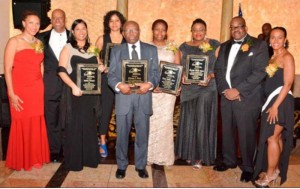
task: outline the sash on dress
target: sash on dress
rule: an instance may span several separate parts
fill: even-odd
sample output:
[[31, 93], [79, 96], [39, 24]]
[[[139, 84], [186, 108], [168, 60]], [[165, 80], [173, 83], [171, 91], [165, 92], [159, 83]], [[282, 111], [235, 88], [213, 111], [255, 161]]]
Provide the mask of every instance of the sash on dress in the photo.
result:
[[[273, 98], [278, 94], [279, 94], [283, 86], [281, 86], [279, 87], [272, 92], [268, 97], [265, 103], [262, 108], [262, 111], [260, 112], [263, 112]], [[293, 95], [291, 91], [290, 91], [287, 93]]]

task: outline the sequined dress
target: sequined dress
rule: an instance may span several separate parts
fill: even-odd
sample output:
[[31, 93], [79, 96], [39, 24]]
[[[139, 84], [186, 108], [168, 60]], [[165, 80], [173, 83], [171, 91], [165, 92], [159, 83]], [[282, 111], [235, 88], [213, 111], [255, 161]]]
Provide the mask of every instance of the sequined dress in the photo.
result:
[[[174, 152], [173, 121], [174, 105], [175, 107], [176, 96], [171, 94], [163, 93], [152, 93], [153, 110], [153, 114], [150, 118], [150, 126], [148, 146], [148, 163], [154, 163], [160, 165], [173, 165], [174, 161]], [[174, 54], [172, 51], [166, 50], [166, 46], [157, 46], [158, 50], [158, 56], [160, 61], [174, 62]]]

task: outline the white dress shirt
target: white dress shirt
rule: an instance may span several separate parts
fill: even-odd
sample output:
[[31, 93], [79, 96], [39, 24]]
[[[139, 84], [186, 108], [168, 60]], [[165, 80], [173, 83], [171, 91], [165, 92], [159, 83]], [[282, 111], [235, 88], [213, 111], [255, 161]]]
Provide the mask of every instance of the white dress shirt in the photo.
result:
[[231, 68], [232, 70], [233, 63], [237, 54], [240, 49], [241, 44], [235, 43], [237, 44], [232, 44], [229, 55], [227, 68], [226, 75], [226, 80], [230, 88], [232, 88], [231, 83], [230, 74]]
[[132, 58], [132, 52], [133, 50], [132, 45], [135, 45], [136, 46], [135, 49], [137, 52], [139, 59], [141, 59], [141, 54], [140, 45], [140, 41], [138, 41], [134, 44], [131, 44], [127, 43], [129, 51], [129, 56], [131, 60]]
[[[137, 52], [139, 59], [141, 59], [141, 54], [140, 41], [138, 41], [134, 44], [131, 44], [127, 43], [129, 51], [129, 58], [132, 59], [132, 52], [133, 50], [132, 45], [135, 45], [136, 46], [135, 49]], [[120, 82], [116, 84], [115, 89], [118, 93], [119, 91], [121, 90], [117, 88], [118, 86], [121, 82]], [[152, 90], [153, 88], [153, 84], [151, 82], [147, 82], [151, 84], [151, 88], [148, 90]]]
[[[230, 88], [232, 88], [231, 84], [230, 73], [234, 62], [237, 54], [240, 49], [241, 45], [242, 44], [235, 43], [233, 44], [232, 44], [229, 55], [227, 67], [226, 74], [226, 80]], [[244, 40], [246, 36], [242, 39], [238, 41], [244, 41]]]
[[66, 29], [64, 32], [60, 33], [56, 32], [53, 28], [51, 31], [50, 39], [49, 40], [49, 44], [53, 51], [57, 59], [59, 60], [59, 56], [62, 49], [66, 43], [67, 41], [67, 36]]
[[[135, 49], [137, 52], [139, 59], [141, 59], [140, 45], [140, 41], [138, 41], [134, 44], [131, 44], [127, 43], [128, 48], [129, 52], [129, 59], [132, 59], [132, 52], [133, 50], [132, 45], [135, 45], [136, 46]], [[118, 93], [119, 91], [121, 90], [117, 88], [118, 86], [121, 82], [120, 82], [116, 84], [115, 89]]]

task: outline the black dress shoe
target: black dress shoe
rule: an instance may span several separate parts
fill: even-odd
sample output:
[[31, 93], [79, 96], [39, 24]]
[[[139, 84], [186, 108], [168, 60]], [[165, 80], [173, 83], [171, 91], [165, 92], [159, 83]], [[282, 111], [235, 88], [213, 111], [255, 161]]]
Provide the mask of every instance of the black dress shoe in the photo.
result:
[[116, 178], [121, 179], [123, 179], [126, 175], [126, 170], [117, 169], [116, 174]]
[[146, 169], [135, 169], [138, 173], [139, 177], [144, 178], [148, 178], [148, 176], [149, 178], [148, 173]]
[[213, 167], [214, 170], [222, 172], [223, 171], [225, 171], [230, 168], [233, 169], [237, 167], [237, 165], [231, 165], [219, 164], [221, 165], [217, 165]]
[[59, 154], [57, 153], [51, 153], [50, 156], [50, 161], [54, 163], [58, 162], [59, 160]]
[[241, 175], [240, 181], [243, 182], [248, 182], [252, 180], [252, 176], [253, 176], [252, 172], [249, 172], [243, 171]]

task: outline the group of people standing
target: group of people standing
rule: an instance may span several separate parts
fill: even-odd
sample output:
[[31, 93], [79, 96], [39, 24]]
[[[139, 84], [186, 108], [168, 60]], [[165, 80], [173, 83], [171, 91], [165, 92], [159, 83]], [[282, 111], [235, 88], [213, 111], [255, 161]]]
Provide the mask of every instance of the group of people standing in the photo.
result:
[[[261, 187], [266, 187], [271, 182], [276, 182], [280, 175], [282, 184], [286, 179], [287, 170], [290, 152], [292, 148], [292, 140], [294, 100], [290, 90], [294, 79], [295, 67], [293, 56], [286, 49], [288, 44], [286, 28], [280, 27], [276, 27], [271, 30], [269, 41], [274, 53], [269, 60], [268, 46], [266, 42], [250, 36], [247, 32], [247, 26], [245, 20], [241, 17], [235, 17], [231, 20], [230, 27], [232, 39], [223, 43], [220, 47], [217, 60], [215, 64], [215, 72], [218, 91], [221, 96], [222, 136], [222, 144], [223, 162], [219, 165], [214, 166], [214, 170], [219, 171], [225, 171], [230, 168], [235, 168], [237, 163], [235, 137], [237, 132], [240, 152], [242, 162], [240, 167], [242, 171], [240, 182], [248, 182], [254, 179], [254, 185]], [[258, 146], [256, 140], [257, 123], [260, 115], [261, 123]]]
[[[63, 147], [65, 166], [68, 170], [79, 171], [85, 166], [97, 168], [100, 156], [107, 157], [106, 136], [114, 102], [115, 104], [117, 136], [116, 147], [117, 170], [116, 177], [120, 179], [125, 177], [128, 164], [128, 149], [129, 133], [133, 122], [136, 130], [135, 145], [135, 164], [136, 170], [141, 178], [148, 178], [147, 164], [155, 164], [169, 166], [173, 165], [176, 158], [182, 159], [193, 165], [194, 170], [200, 169], [202, 165], [214, 165], [216, 157], [218, 97], [218, 92], [221, 97], [222, 131], [222, 147], [223, 159], [222, 163], [214, 166], [215, 171], [224, 171], [237, 166], [235, 137], [237, 132], [242, 162], [241, 167], [242, 171], [241, 182], [247, 182], [257, 177], [255, 185], [266, 186], [280, 175], [283, 183], [286, 179], [289, 154], [292, 146], [293, 110], [293, 97], [289, 91], [293, 82], [295, 67], [293, 57], [287, 50], [287, 33], [283, 27], [272, 28], [270, 36], [270, 44], [275, 54], [269, 59], [268, 46], [265, 41], [254, 38], [248, 34], [245, 20], [241, 17], [234, 17], [230, 23], [231, 39], [223, 43], [207, 37], [207, 26], [205, 21], [199, 18], [194, 20], [191, 26], [191, 41], [182, 43], [179, 48], [170, 48], [171, 42], [167, 39], [168, 23], [160, 18], [152, 23], [153, 40], [149, 44], [140, 41], [140, 27], [135, 21], [127, 21], [119, 11], [109, 11], [104, 17], [104, 35], [99, 37], [95, 44], [102, 52], [102, 58], [89, 41], [87, 23], [80, 18], [73, 22], [69, 32], [65, 26], [65, 12], [58, 8], [52, 12], [52, 30], [37, 35], [41, 21], [37, 14], [29, 11], [25, 12], [22, 22], [24, 28], [22, 33], [9, 39], [5, 52], [5, 75], [10, 99], [12, 120], [6, 166], [15, 170], [39, 168], [45, 163], [58, 160]], [[197, 84], [188, 82], [183, 73], [180, 95], [180, 115], [175, 144], [173, 134], [173, 114], [176, 99], [175, 95], [164, 93], [157, 87], [160, 78], [159, 61], [165, 61], [182, 65], [185, 73], [187, 55], [204, 55], [208, 57], [208, 74], [206, 80]], [[102, 73], [101, 95], [84, 94], [76, 84], [78, 63], [96, 64]], [[147, 60], [147, 82], [136, 84], [138, 88], [134, 93], [131, 84], [122, 83], [122, 60], [133, 59]], [[103, 60], [108, 42], [120, 44], [111, 49], [109, 68], [105, 66]], [[257, 120], [261, 113], [261, 130], [255, 165]], [[99, 125], [99, 138], [97, 138], [97, 121]], [[64, 140], [62, 133], [64, 128]]]

